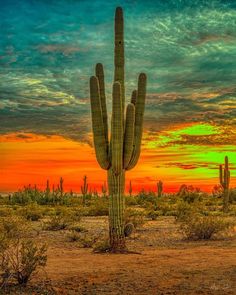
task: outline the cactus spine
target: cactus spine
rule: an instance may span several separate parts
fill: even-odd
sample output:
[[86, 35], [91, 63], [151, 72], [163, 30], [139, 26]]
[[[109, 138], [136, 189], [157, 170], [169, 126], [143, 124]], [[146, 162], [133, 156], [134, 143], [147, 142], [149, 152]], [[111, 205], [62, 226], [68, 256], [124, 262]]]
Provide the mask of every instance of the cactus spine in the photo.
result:
[[88, 188], [87, 177], [86, 174], [83, 178], [83, 185], [81, 185], [81, 190], [83, 197], [83, 206], [85, 206], [86, 201], [86, 197], [88, 193]]
[[224, 169], [222, 165], [219, 166], [219, 177], [220, 183], [223, 189], [223, 211], [226, 212], [228, 211], [229, 207], [229, 192], [230, 174], [229, 167], [228, 158], [226, 155], [225, 158]]
[[146, 92], [146, 74], [140, 73], [138, 81], [138, 89], [133, 91], [131, 100], [126, 109], [126, 116], [124, 119], [125, 92], [124, 75], [124, 39], [123, 35], [124, 29], [122, 8], [118, 7], [115, 14], [115, 37], [114, 62], [115, 66], [112, 96], [112, 108], [111, 131], [110, 142], [108, 136], [108, 128], [103, 65], [99, 63], [96, 65], [95, 76], [90, 77], [90, 90], [93, 136], [96, 155], [97, 160], [102, 169], [107, 170], [109, 195], [109, 231], [111, 252], [121, 252], [125, 251], [124, 219], [124, 198], [125, 176], [125, 171], [133, 168], [137, 163], [140, 153], [142, 134]]

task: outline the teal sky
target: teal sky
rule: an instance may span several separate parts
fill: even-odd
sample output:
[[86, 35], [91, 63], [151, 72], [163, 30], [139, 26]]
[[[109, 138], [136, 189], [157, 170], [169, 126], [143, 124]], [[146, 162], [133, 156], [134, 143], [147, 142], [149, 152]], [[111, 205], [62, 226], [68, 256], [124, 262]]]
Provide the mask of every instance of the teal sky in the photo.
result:
[[172, 124], [199, 122], [214, 125], [224, 130], [224, 136], [189, 137], [188, 141], [194, 140], [194, 144], [202, 143], [213, 144], [236, 144], [235, 126], [236, 118], [236, 1], [206, 1], [202, 0], [188, 1], [181, 0], [153, 1], [80, 1], [72, 0], [46, 1], [25, 0], [19, 1], [1, 0], [0, 21], [0, 104], [1, 134], [12, 132], [25, 132], [49, 135], [55, 134], [81, 141], [90, 141], [88, 135], [91, 130], [90, 118], [88, 81], [94, 70], [95, 63], [102, 62], [105, 68], [108, 102], [113, 76], [113, 22], [115, 6], [123, 6], [125, 17], [126, 88], [127, 99], [135, 86], [138, 72], [145, 71], [148, 76], [148, 91], [145, 121], [145, 130], [150, 133], [163, 132]]

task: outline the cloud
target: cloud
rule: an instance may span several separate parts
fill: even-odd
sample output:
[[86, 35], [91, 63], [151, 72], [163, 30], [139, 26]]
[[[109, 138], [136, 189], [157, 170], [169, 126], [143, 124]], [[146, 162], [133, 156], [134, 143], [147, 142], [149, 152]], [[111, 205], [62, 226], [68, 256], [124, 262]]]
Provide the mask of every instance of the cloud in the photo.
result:
[[[92, 4], [85, 1], [60, 1], [56, 6], [54, 1], [21, 1], [13, 5], [11, 1], [3, 4], [0, 14], [0, 25], [2, 33], [0, 44], [0, 102], [1, 134], [12, 132], [30, 132], [47, 135], [56, 134], [80, 141], [91, 142], [91, 126], [88, 83], [90, 75], [94, 74], [94, 65], [98, 62], [104, 63], [108, 109], [111, 110], [111, 93], [113, 77], [113, 24], [115, 1], [104, 2], [103, 9], [99, 9], [102, 2], [94, 0]], [[235, 89], [236, 73], [236, 61], [235, 57], [236, 43], [235, 6], [230, 2], [197, 0], [190, 4], [185, 1], [149, 1], [136, 1], [135, 7], [132, 1], [121, 1], [125, 14], [126, 87], [127, 102], [132, 90], [137, 87], [137, 74], [143, 70], [148, 76], [148, 91], [145, 118], [145, 132], [162, 134], [179, 124], [209, 123], [227, 129], [219, 135], [196, 136], [184, 135], [169, 140], [168, 144], [194, 144], [198, 145], [209, 144], [235, 144], [235, 134], [231, 131], [236, 125]]]

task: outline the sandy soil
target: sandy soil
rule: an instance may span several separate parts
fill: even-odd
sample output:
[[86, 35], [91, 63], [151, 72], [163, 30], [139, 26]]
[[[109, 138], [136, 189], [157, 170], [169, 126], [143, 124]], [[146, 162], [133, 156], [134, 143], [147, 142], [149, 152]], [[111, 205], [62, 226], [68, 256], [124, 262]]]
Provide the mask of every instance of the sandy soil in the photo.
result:
[[[184, 239], [172, 217], [163, 217], [155, 221], [149, 221], [127, 241], [129, 248], [141, 254], [94, 254], [91, 249], [79, 248], [77, 243], [67, 242], [66, 231], [54, 232], [43, 231], [39, 236], [39, 240], [45, 240], [49, 243], [48, 258], [48, 264], [46, 268], [46, 274], [41, 271], [27, 289], [22, 290], [14, 289], [11, 294], [76, 294], [91, 295], [112, 294], [116, 295], [125, 294], [153, 294], [157, 295], [166, 294], [188, 295], [195, 294], [210, 294], [215, 295], [236, 294], [236, 242], [235, 231], [229, 236], [223, 236], [214, 240], [203, 242], [189, 242]], [[102, 217], [92, 218], [85, 218], [82, 222], [90, 232], [105, 231], [107, 226], [106, 218]]]

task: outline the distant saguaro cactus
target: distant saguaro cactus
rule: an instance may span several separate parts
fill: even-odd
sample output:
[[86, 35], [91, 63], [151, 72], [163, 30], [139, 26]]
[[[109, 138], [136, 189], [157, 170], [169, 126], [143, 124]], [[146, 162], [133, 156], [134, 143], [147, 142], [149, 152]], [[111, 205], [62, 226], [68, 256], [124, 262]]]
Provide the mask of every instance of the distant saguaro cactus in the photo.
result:
[[160, 197], [162, 196], [163, 190], [163, 183], [160, 179], [157, 183], [157, 196]]
[[50, 193], [50, 187], [49, 180], [48, 179], [46, 183], [46, 187], [45, 191], [46, 195], [49, 195]]
[[130, 179], [129, 186], [129, 195], [131, 198], [133, 190], [132, 185], [132, 183]]
[[88, 193], [88, 188], [87, 177], [86, 174], [83, 178], [83, 185], [81, 185], [81, 190], [83, 197], [83, 206], [85, 206], [86, 201], [86, 197]]
[[220, 183], [223, 189], [223, 211], [226, 212], [228, 211], [229, 207], [229, 192], [230, 176], [229, 165], [228, 161], [228, 157], [226, 155], [225, 158], [224, 168], [223, 170], [223, 165], [219, 165], [219, 177]]
[[132, 92], [131, 103], [128, 104], [126, 110], [126, 118], [124, 118], [125, 98], [124, 69], [124, 41], [123, 35], [124, 29], [122, 8], [118, 7], [115, 14], [115, 47], [114, 51], [115, 55], [114, 60], [115, 65], [113, 89], [112, 98], [113, 96], [112, 107], [111, 132], [110, 142], [108, 135], [107, 109], [106, 103], [103, 66], [100, 62], [96, 65], [95, 76], [90, 77], [90, 89], [92, 122], [94, 143], [97, 161], [102, 168], [108, 171], [108, 185], [110, 198], [109, 207], [109, 231], [111, 252], [122, 252], [126, 250], [124, 231], [124, 201], [125, 171], [131, 169], [135, 166], [139, 159], [142, 135], [143, 123], [143, 117], [145, 105], [146, 89], [146, 74], [140, 73], [138, 81], [138, 89]]
[[61, 199], [63, 197], [64, 189], [63, 185], [64, 181], [64, 180], [61, 176], [60, 179], [58, 187], [58, 191], [59, 191]]

